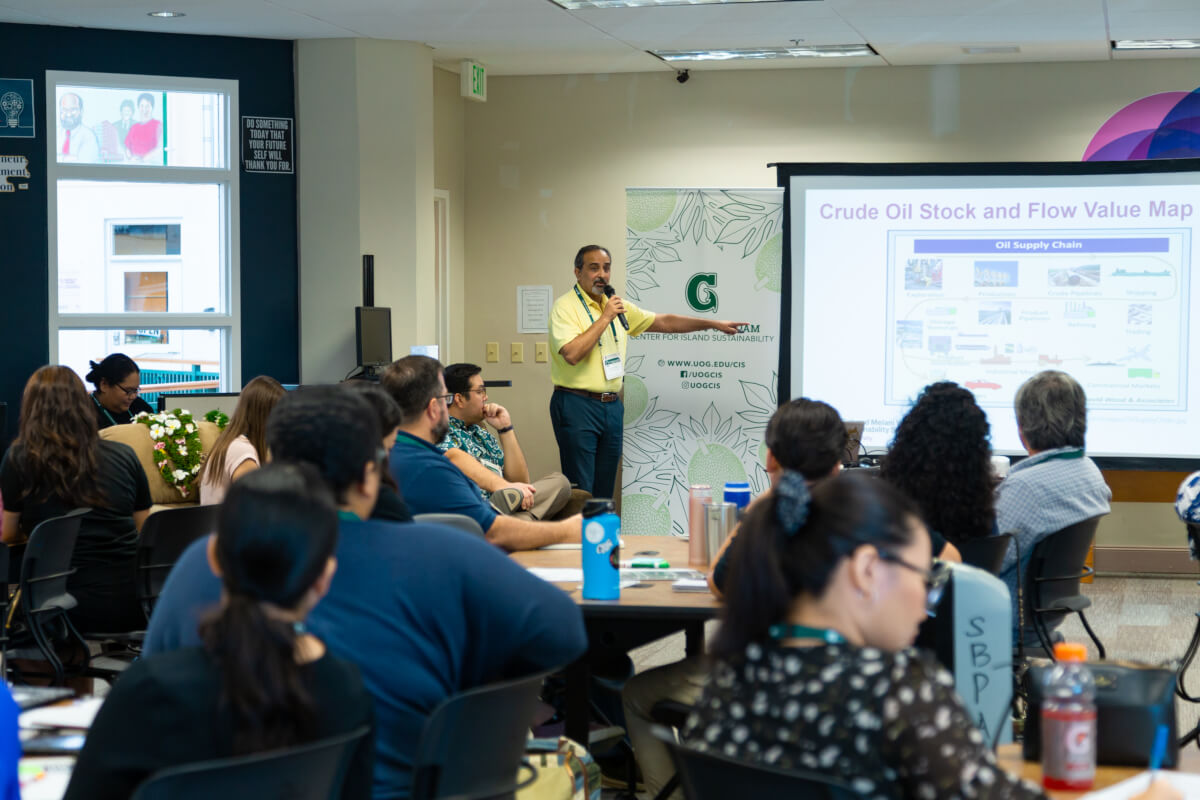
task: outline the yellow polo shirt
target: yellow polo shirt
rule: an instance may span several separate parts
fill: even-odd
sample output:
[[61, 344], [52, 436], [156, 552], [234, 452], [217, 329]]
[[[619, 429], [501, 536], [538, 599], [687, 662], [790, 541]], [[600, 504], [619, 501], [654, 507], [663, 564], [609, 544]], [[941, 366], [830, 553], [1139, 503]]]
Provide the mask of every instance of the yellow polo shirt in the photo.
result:
[[[576, 365], [569, 365], [560, 353], [561, 348], [588, 329], [602, 315], [603, 305], [597, 303], [584, 291], [579, 292], [587, 306], [587, 311], [573, 288], [555, 300], [550, 316], [551, 378], [554, 385], [596, 392], [619, 392], [622, 387], [623, 379], [606, 380], [602, 362], [603, 354], [620, 353], [622, 364], [626, 364], [626, 346], [629, 337], [640, 335], [655, 321], [655, 314], [641, 309], [623, 297], [626, 317], [631, 329], [626, 333], [618, 319], [602, 333], [598, 344]], [[603, 298], [604, 305], [609, 298]]]

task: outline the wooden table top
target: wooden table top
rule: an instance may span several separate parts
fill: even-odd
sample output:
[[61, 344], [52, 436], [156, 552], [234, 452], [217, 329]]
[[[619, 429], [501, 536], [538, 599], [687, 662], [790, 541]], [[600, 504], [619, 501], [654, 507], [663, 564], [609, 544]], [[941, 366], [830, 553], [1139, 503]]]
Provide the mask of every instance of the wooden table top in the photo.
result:
[[[709, 592], [677, 592], [672, 589], [672, 581], [648, 581], [638, 586], [623, 588], [619, 599], [614, 601], [600, 601], [586, 600], [580, 597], [580, 582], [555, 583], [569, 593], [582, 608], [587, 616], [624, 615], [635, 616], [678, 617], [705, 619], [717, 616], [721, 603]], [[688, 541], [676, 537], [623, 535], [620, 559], [629, 561], [639, 552], [654, 552], [675, 568], [688, 568]], [[538, 550], [513, 553], [511, 557], [524, 567], [561, 567], [579, 568], [581, 564], [581, 551], [577, 549]]]
[[[1008, 744], [1000, 746], [997, 750], [997, 758], [999, 765], [1011, 773], [1016, 774], [1040, 786], [1042, 775], [1040, 763], [1023, 761], [1021, 744]], [[1115, 784], [1144, 772], [1146, 768], [1109, 766], [1099, 765], [1097, 769], [1093, 791]], [[1200, 773], [1200, 752], [1192, 745], [1181, 751], [1178, 771], [1193, 773]], [[1046, 790], [1049, 796], [1058, 800], [1065, 800], [1082, 797], [1086, 793], [1051, 790]]]

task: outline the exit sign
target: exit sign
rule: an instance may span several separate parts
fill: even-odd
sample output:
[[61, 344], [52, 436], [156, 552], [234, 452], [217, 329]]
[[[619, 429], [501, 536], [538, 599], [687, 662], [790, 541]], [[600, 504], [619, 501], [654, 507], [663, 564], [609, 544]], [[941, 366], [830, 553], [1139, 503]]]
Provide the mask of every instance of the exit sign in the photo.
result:
[[472, 60], [463, 60], [461, 64], [460, 79], [460, 96], [483, 103], [487, 99], [486, 70], [485, 66]]

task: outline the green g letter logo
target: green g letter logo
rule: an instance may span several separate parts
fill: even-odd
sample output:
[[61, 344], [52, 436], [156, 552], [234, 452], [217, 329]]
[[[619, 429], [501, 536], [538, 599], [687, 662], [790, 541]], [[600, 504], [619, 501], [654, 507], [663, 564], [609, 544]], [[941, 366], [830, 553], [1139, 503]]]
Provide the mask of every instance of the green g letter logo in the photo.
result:
[[717, 286], [717, 277], [715, 273], [697, 273], [688, 280], [686, 291], [686, 301], [691, 308], [698, 312], [711, 312], [715, 313], [718, 305], [718, 297], [713, 287]]

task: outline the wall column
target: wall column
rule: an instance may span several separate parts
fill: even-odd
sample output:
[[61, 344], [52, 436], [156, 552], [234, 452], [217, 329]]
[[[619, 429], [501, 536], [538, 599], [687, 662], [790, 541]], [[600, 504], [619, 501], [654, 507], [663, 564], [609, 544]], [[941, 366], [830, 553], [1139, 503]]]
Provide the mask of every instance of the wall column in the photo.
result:
[[353, 307], [361, 304], [361, 255], [369, 252], [376, 256], [375, 305], [392, 307], [393, 354], [406, 355], [409, 345], [434, 342], [433, 213], [433, 51], [420, 43], [351, 39], [297, 41], [297, 148], [300, 228], [301, 380], [306, 383], [337, 381], [356, 366]]

